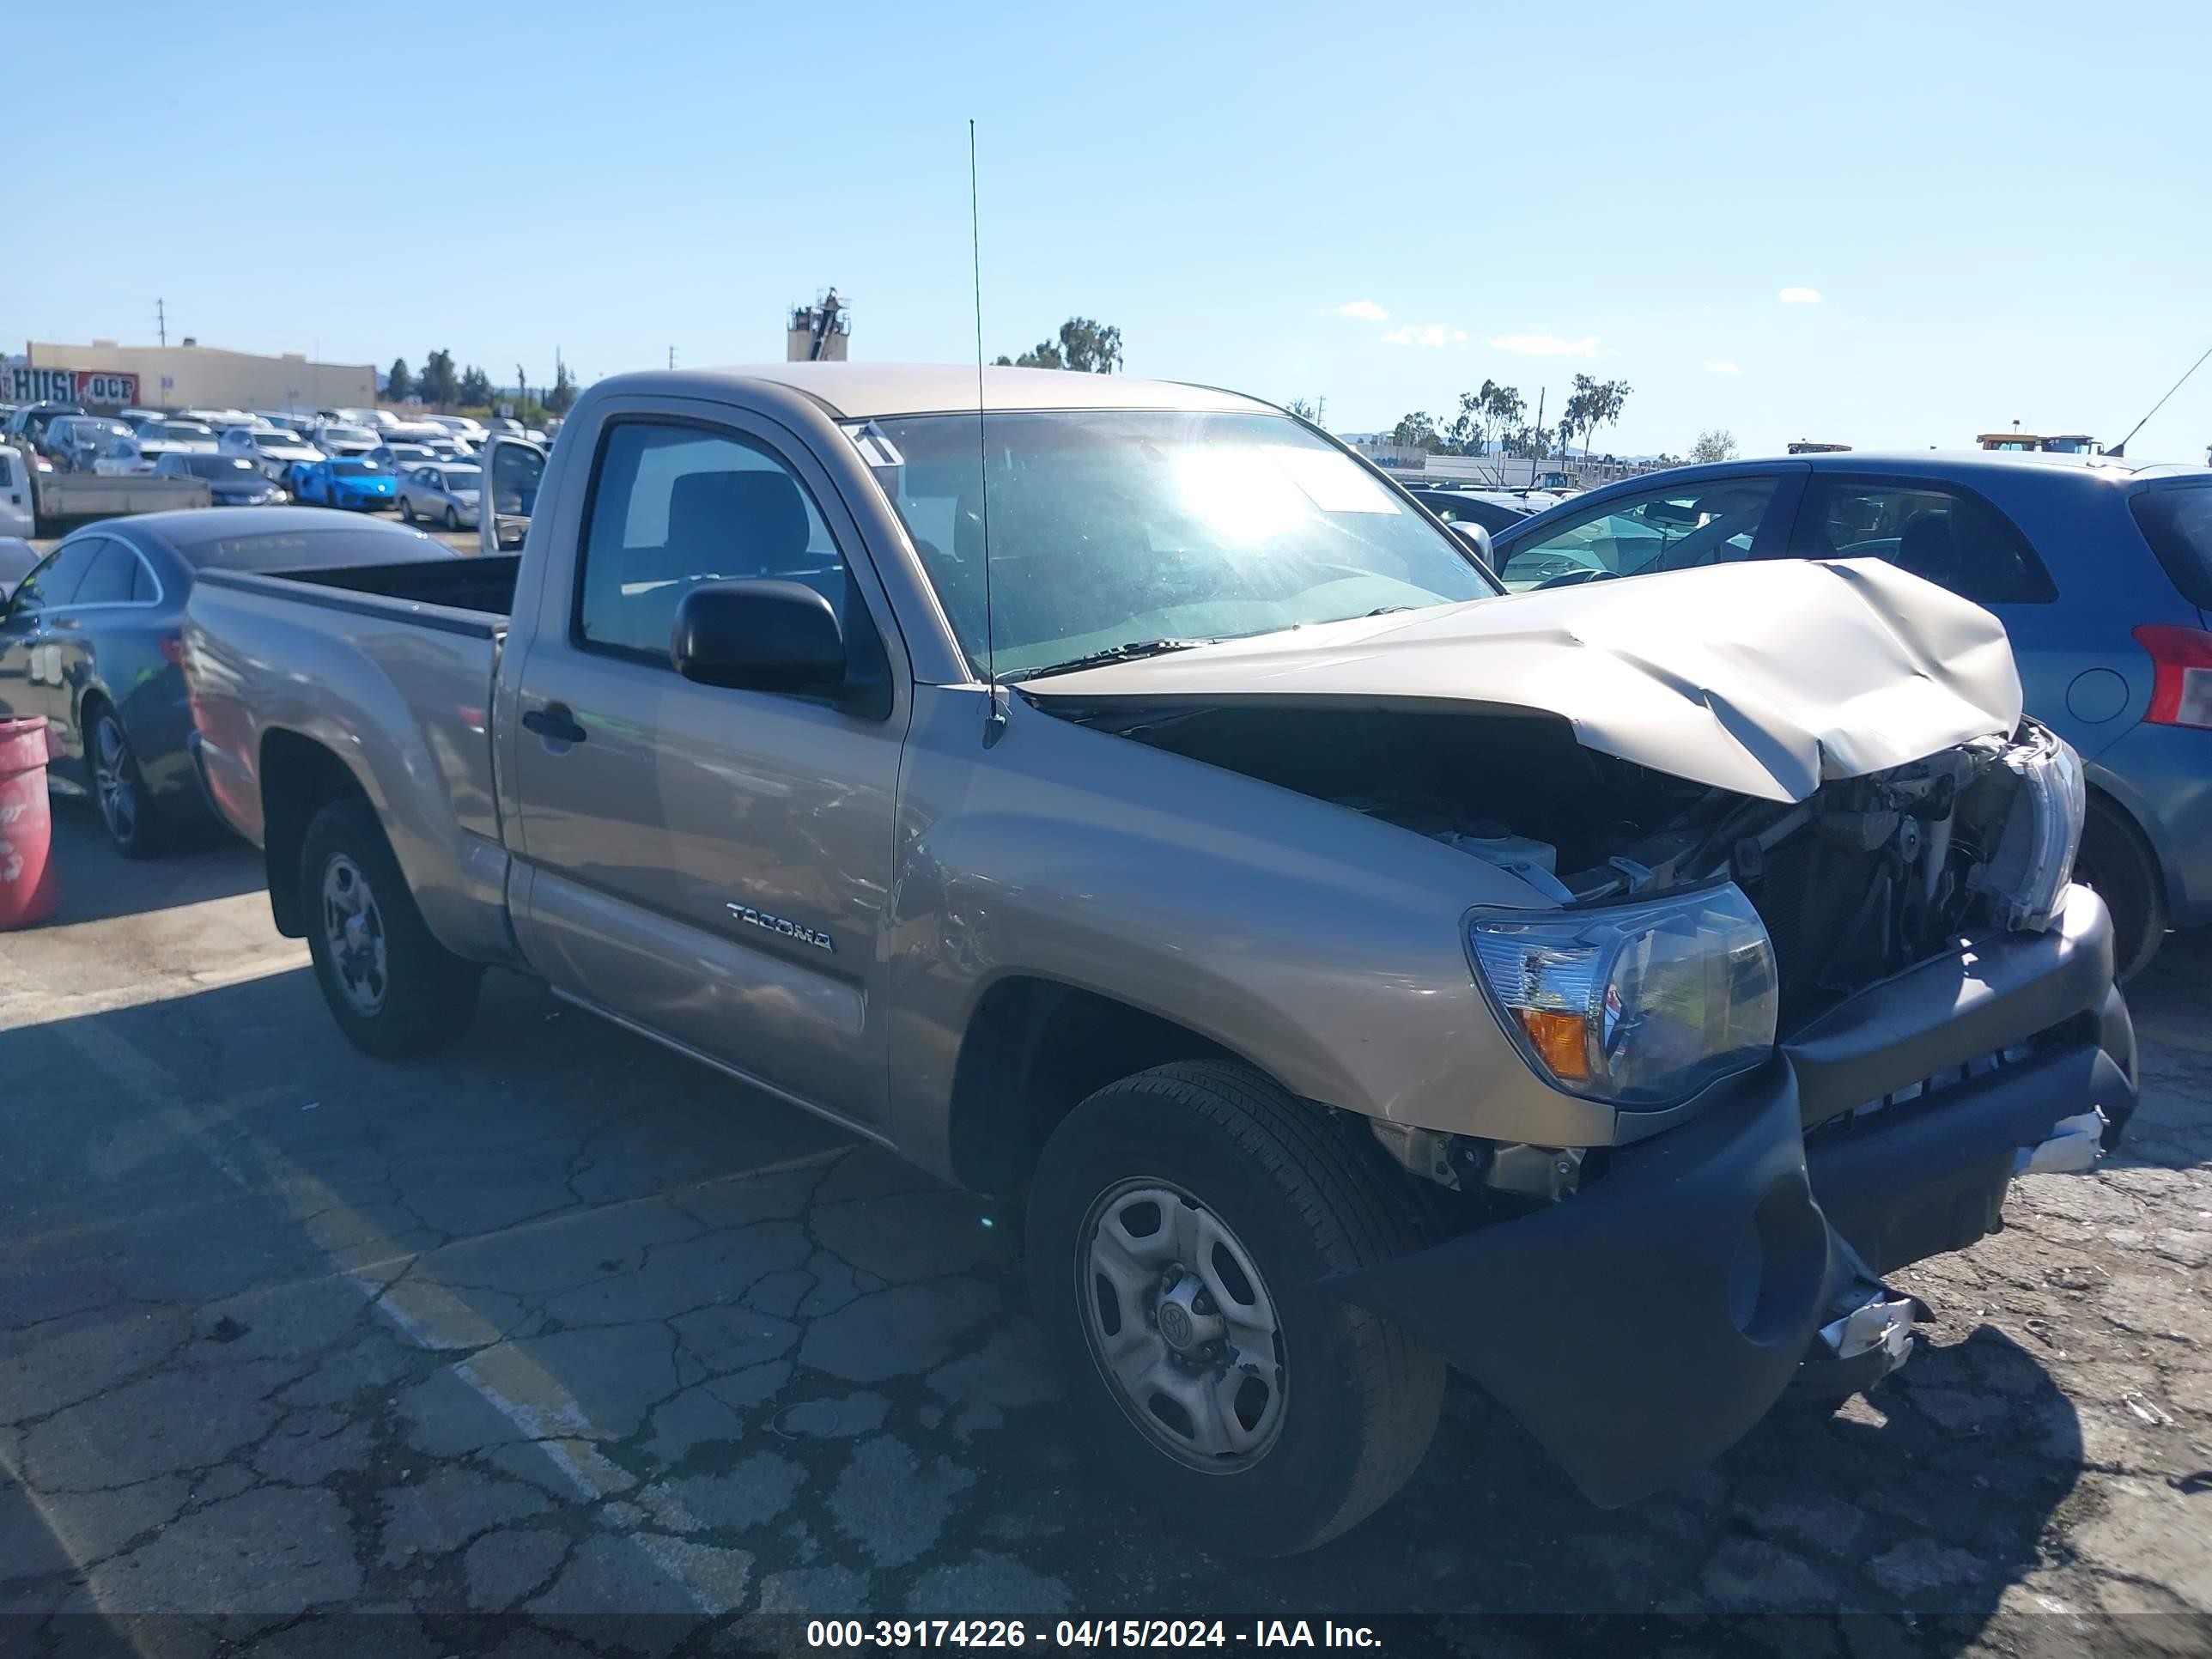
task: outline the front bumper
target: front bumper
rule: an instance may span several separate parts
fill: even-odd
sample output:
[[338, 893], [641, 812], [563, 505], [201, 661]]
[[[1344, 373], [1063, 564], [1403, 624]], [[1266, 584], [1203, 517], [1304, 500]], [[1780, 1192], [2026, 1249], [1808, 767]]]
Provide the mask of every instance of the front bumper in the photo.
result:
[[1818, 1340], [1861, 1309], [1898, 1304], [1871, 1276], [1975, 1241], [1998, 1224], [2003, 1196], [2024, 1152], [2062, 1136], [2066, 1121], [2100, 1108], [2113, 1145], [2135, 1104], [2135, 1042], [2124, 1002], [2112, 987], [2111, 924], [2100, 900], [2077, 886], [2050, 932], [1982, 939], [1850, 998], [1686, 1124], [1614, 1152], [1603, 1175], [1566, 1200], [1328, 1284], [1337, 1294], [1382, 1314], [1468, 1372], [1530, 1431], [1592, 1501], [1607, 1508], [1634, 1500], [1705, 1464], [1743, 1436], [1796, 1378], [1863, 1387], [1903, 1358], [1894, 1318], [1856, 1352]]

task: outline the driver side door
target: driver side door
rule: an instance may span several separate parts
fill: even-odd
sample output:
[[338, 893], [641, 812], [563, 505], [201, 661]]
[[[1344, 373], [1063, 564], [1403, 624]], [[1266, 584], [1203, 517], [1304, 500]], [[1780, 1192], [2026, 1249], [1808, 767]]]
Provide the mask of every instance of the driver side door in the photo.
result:
[[1778, 556], [1784, 547], [1807, 470], [1802, 465], [1687, 477], [1663, 472], [1642, 486], [1607, 493], [1598, 501], [1568, 505], [1505, 537], [1497, 550], [1498, 574], [1509, 591], [1515, 592]]

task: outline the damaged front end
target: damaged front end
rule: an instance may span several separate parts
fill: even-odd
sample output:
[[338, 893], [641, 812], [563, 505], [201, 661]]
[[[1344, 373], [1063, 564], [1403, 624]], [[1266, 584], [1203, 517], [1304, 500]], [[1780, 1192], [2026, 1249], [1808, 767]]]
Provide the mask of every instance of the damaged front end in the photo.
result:
[[[1333, 1288], [1437, 1344], [1515, 1413], [1596, 1503], [1626, 1503], [1702, 1464], [1735, 1442], [1791, 1383], [1833, 1397], [1865, 1388], [1905, 1361], [1924, 1308], [1881, 1276], [1998, 1229], [2005, 1189], [2018, 1171], [2087, 1169], [2119, 1135], [2135, 1101], [2133, 1035], [2113, 981], [2110, 921], [2095, 895], [2069, 884], [2083, 811], [2080, 762], [2055, 735], [2029, 722], [2011, 738], [1978, 740], [1875, 775], [1829, 782], [1794, 805], [1700, 797], [1656, 829], [1627, 824], [1547, 872], [1570, 896], [1550, 912], [1482, 912], [1469, 920], [1474, 965], [1529, 1062], [1557, 1088], [1619, 1102], [1625, 1143], [1601, 1149], [1423, 1146], [1420, 1157], [1451, 1174], [1466, 1231], [1417, 1255], [1340, 1280]], [[1652, 976], [1668, 962], [1668, 901], [1706, 934], [1692, 970]], [[1634, 1118], [1677, 1104], [1669, 1079], [1703, 1108], [1685, 1124], [1638, 1139]]]
[[1685, 782], [1583, 749], [1535, 716], [1372, 722], [1362, 744], [1316, 742], [1309, 710], [1301, 742], [1275, 746], [1264, 717], [1248, 709], [1127, 722], [1124, 732], [1270, 778], [1442, 841], [1517, 875], [1547, 904], [1478, 910], [1467, 919], [1470, 967], [1528, 1067], [1554, 1091], [1611, 1106], [1619, 1132], [1608, 1146], [1510, 1144], [1377, 1122], [1376, 1137], [1413, 1176], [1445, 1242], [1329, 1285], [1437, 1347], [1510, 1408], [1598, 1504], [1626, 1503], [1706, 1462], [1737, 1440], [1792, 1383], [1834, 1396], [1869, 1386], [1906, 1359], [1924, 1309], [1883, 1275], [1993, 1231], [2016, 1172], [2087, 1168], [2117, 1139], [2135, 1103], [2134, 1036], [2113, 983], [2111, 924], [2100, 900], [2069, 881], [2083, 810], [2081, 766], [2068, 745], [2033, 722], [1780, 802]]

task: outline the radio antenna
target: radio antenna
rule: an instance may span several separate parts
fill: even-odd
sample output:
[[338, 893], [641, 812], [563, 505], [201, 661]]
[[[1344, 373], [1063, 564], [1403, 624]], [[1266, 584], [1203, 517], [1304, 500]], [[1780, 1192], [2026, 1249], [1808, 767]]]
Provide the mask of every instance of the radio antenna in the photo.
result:
[[2105, 453], [2117, 458], [2124, 458], [2126, 447], [2149, 421], [2212, 356], [2212, 348], [2209, 348], [2136, 425], [2119, 443]]
[[1007, 716], [995, 666], [994, 618], [993, 611], [989, 520], [988, 432], [985, 408], [985, 365], [980, 265], [980, 220], [977, 179], [975, 123], [972, 118], [968, 122], [970, 156], [971, 258], [973, 274], [978, 410], [979, 509], [981, 520], [983, 591], [985, 606], [988, 702], [985, 743], [994, 744], [1004, 732]]

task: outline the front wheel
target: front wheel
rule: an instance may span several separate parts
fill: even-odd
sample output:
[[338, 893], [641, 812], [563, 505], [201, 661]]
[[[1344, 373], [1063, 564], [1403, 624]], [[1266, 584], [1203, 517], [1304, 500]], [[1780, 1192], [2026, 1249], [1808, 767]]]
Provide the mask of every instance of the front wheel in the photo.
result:
[[2142, 971], [2156, 954], [2169, 925], [2163, 874], [2150, 844], [2123, 812], [2103, 797], [2094, 797], [2087, 806], [2075, 878], [2103, 897], [2112, 919], [2116, 977], [2124, 983]]
[[1330, 1274], [1377, 1264], [1415, 1249], [1419, 1240], [1373, 1163], [1321, 1112], [1241, 1066], [1196, 1061], [1159, 1066], [1109, 1085], [1082, 1103], [1057, 1128], [1041, 1157], [1029, 1203], [1028, 1250], [1032, 1298], [1072, 1381], [1077, 1428], [1102, 1463], [1132, 1486], [1143, 1504], [1224, 1550], [1258, 1557], [1312, 1548], [1365, 1519], [1409, 1479], [1429, 1444], [1441, 1409], [1443, 1362], [1374, 1314], [1324, 1295], [1316, 1286]]
[[416, 516], [410, 497], [403, 495], [399, 499], [399, 513], [404, 522], [411, 526], [416, 522]]
[[460, 1034], [473, 1018], [481, 984], [481, 969], [445, 950], [426, 927], [373, 809], [366, 799], [355, 795], [328, 804], [311, 820], [302, 844], [301, 906], [315, 973], [333, 1016], [354, 1045], [380, 1058], [409, 1058], [433, 1053]]
[[461, 526], [461, 511], [458, 507], [448, 506], [446, 509], [446, 528], [449, 530], [459, 530]]

